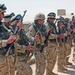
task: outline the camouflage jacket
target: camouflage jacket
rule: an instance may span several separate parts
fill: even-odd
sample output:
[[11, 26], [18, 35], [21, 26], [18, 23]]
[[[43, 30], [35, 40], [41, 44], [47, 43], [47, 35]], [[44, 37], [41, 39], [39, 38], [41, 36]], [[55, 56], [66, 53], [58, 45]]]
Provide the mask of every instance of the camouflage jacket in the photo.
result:
[[21, 45], [25, 45], [26, 47], [29, 43], [29, 40], [27, 36], [25, 31], [23, 30], [25, 29], [21, 29], [19, 33], [19, 38], [18, 43]]
[[[27, 35], [30, 41], [34, 41], [34, 38], [37, 32], [40, 32], [42, 34], [40, 35], [46, 37], [47, 36], [47, 32], [46, 28], [44, 24], [40, 26], [39, 26], [34, 23], [29, 27], [29, 32], [28, 30]], [[40, 42], [41, 41], [37, 42], [40, 43]]]
[[9, 38], [9, 32], [3, 27], [3, 23], [1, 21], [0, 26], [0, 39], [4, 39], [2, 40], [7, 39]]
[[[26, 34], [26, 33], [23, 28], [19, 31], [21, 32], [18, 32], [19, 38], [20, 39], [16, 42], [21, 45], [26, 45], [24, 46], [28, 45], [29, 41], [29, 39]], [[15, 26], [12, 26], [13, 33], [15, 30]]]
[[56, 27], [55, 23], [47, 22], [44, 24], [46, 25], [47, 33], [51, 35], [49, 35], [50, 37], [50, 39], [56, 39], [57, 30]]

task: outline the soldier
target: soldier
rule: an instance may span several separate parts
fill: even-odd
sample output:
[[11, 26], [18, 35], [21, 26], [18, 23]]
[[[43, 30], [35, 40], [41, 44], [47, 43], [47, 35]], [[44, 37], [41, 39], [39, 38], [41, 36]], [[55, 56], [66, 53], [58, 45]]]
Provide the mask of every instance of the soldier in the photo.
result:
[[13, 16], [15, 16], [15, 14], [13, 13], [9, 14], [6, 14], [3, 19], [3, 26], [4, 30], [3, 28], [4, 32], [8, 32], [9, 36], [12, 35], [9, 33], [13, 32], [10, 24], [11, 24], [11, 21], [10, 21]]
[[50, 12], [47, 16], [47, 21], [46, 26], [48, 34], [49, 32], [48, 39], [48, 45], [46, 51], [47, 54], [46, 55], [47, 64], [46, 69], [46, 75], [58, 75], [52, 72], [52, 71], [55, 65], [57, 57], [57, 52], [56, 45], [57, 47], [56, 37], [57, 29], [56, 31], [56, 26], [54, 22], [56, 17], [56, 14], [54, 12]]
[[73, 40], [73, 32], [74, 28], [72, 20], [70, 20], [70, 25], [71, 37], [71, 47], [75, 46], [74, 45]]
[[[6, 39], [7, 40], [10, 36], [12, 33], [10, 26], [10, 22], [11, 18], [16, 14], [12, 13], [10, 14], [8, 14], [4, 16], [3, 21], [3, 32], [5, 37], [2, 39]], [[13, 63], [12, 59], [13, 61], [13, 54], [12, 54], [8, 56], [6, 60], [7, 60], [7, 66], [8, 64], [7, 68], [8, 66], [8, 71], [9, 75], [12, 74], [10, 75], [14, 75], [15, 68], [12, 63]], [[5, 55], [9, 47], [9, 45], [7, 45], [4, 47], [3, 54], [4, 55]], [[11, 62], [11, 63], [10, 64], [10, 62]]]
[[2, 53], [3, 47], [7, 46], [5, 45], [4, 45], [2, 40], [4, 39], [3, 36], [4, 36], [3, 33], [3, 25], [2, 20], [4, 16], [5, 10], [7, 9], [5, 5], [4, 4], [0, 4], [0, 75], [9, 75], [8, 72], [7, 68], [8, 70], [7, 65], [6, 58], [5, 57]]
[[2, 36], [3, 29], [2, 20], [4, 16], [5, 10], [7, 9], [4, 4], [0, 5], [0, 39], [4, 38], [2, 37], [3, 35]]
[[69, 20], [70, 19], [66, 18], [64, 20], [64, 28], [66, 32], [67, 36], [65, 38], [65, 44], [66, 42], [65, 47], [66, 45], [65, 52], [65, 65], [71, 65], [73, 64], [67, 61], [69, 61], [69, 57], [71, 52], [71, 39], [70, 41], [71, 37], [71, 31], [69, 30], [71, 30], [69, 22]]
[[10, 27], [9, 29], [10, 24], [10, 20], [12, 16], [12, 14], [8, 14], [10, 15], [5, 15], [2, 21], [4, 22], [2, 22], [1, 31], [1, 35], [2, 39], [6, 40], [5, 39], [7, 40], [8, 39], [10, 35], [9, 34], [11, 31]]
[[[33, 50], [33, 48], [29, 43], [29, 41], [24, 31], [24, 29], [22, 29], [22, 22], [20, 22], [20, 18], [22, 17], [18, 18], [20, 16], [18, 15], [16, 16], [14, 16], [11, 20], [11, 24], [13, 25], [14, 29], [14, 33], [13, 34], [8, 40], [7, 44], [11, 44], [12, 43], [10, 42], [14, 42], [14, 59], [18, 59], [13, 61], [16, 63], [14, 64], [16, 69], [15, 73], [16, 71], [16, 75], [32, 75], [32, 71], [31, 67], [27, 64], [27, 61], [26, 63], [24, 57], [25, 59], [25, 50]], [[15, 35], [19, 35], [19, 38], [15, 38], [18, 37]], [[14, 41], [17, 39], [17, 41], [15, 42]], [[18, 53], [21, 53], [19, 56]], [[18, 26], [18, 30], [17, 28]], [[12, 40], [13, 38], [13, 41]]]
[[[5, 15], [3, 19], [2, 28], [2, 36], [3, 40], [7, 40], [9, 38], [11, 31], [10, 24], [10, 20], [14, 13], [10, 13], [12, 14]], [[6, 46], [5, 48], [4, 46], [5, 50], [3, 50], [3, 54], [7, 53], [6, 52]], [[5, 52], [4, 53], [4, 51], [5, 51]]]
[[42, 53], [43, 51], [42, 46], [44, 45], [44, 41], [46, 37], [46, 33], [47, 35], [46, 31], [45, 24], [44, 26], [45, 15], [41, 13], [39, 13], [35, 16], [34, 21], [34, 22], [29, 28], [29, 32], [28, 30], [27, 36], [29, 37], [30, 41], [33, 41], [34, 43], [34, 52], [36, 67], [36, 75], [44, 75], [45, 69], [45, 61], [44, 57]]
[[72, 35], [74, 48], [73, 55], [73, 62], [75, 62], [75, 16], [73, 16], [72, 19], [72, 23], [73, 31]]
[[[63, 24], [64, 18], [61, 18], [60, 16], [58, 23], [57, 21], [58, 33], [57, 31], [58, 37], [57, 36], [58, 42], [58, 63], [57, 61], [58, 67], [58, 72], [64, 72], [68, 69], [64, 68], [65, 57], [65, 53], [64, 48], [65, 50], [65, 43], [64, 45], [65, 41], [65, 36], [68, 34], [65, 34], [65, 29], [64, 31]], [[61, 64], [62, 64], [62, 65], [61, 66]]]

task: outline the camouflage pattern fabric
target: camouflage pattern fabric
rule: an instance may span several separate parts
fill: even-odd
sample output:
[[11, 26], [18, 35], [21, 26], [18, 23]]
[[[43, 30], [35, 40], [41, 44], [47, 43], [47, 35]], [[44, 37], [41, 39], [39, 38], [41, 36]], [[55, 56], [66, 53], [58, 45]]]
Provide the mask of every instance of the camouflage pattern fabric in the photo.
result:
[[24, 57], [18, 56], [18, 60], [17, 67], [16, 71], [17, 71], [16, 75], [32, 75], [32, 70], [29, 64], [28, 64], [24, 61], [23, 60]]
[[7, 75], [8, 69], [7, 71], [7, 67], [6, 58], [4, 57], [0, 54], [0, 75]]
[[15, 65], [13, 65], [13, 56], [10, 56], [6, 58], [6, 57], [0, 54], [0, 75], [14, 75], [15, 69]]
[[[16, 71], [17, 71], [16, 75], [32, 75], [32, 70], [29, 64], [26, 63], [24, 57], [25, 59], [25, 55], [16, 55], [17, 60], [16, 61]], [[24, 53], [25, 49], [25, 46], [22, 50], [23, 51], [20, 51], [21, 49], [21, 45], [20, 45], [16, 43], [14, 43], [15, 51], [15, 52], [19, 53], [17, 52], [22, 53]]]
[[36, 65], [36, 75], [43, 75], [45, 71], [45, 63], [46, 65], [45, 59], [42, 53], [41, 54], [39, 50], [41, 49], [38, 47], [37, 47], [34, 53]]
[[8, 70], [8, 74], [6, 75], [14, 75], [15, 70], [16, 68], [14, 62], [14, 56], [13, 55], [9, 55], [6, 59], [7, 60], [7, 64], [8, 68], [7, 66]]
[[[65, 58], [65, 52], [64, 48], [65, 50], [64, 45], [62, 42], [61, 45], [59, 43], [58, 52], [58, 64], [57, 62], [58, 66], [58, 70], [61, 70], [65, 68], [62, 66], [64, 66]], [[61, 66], [61, 64], [62, 64], [62, 65]]]
[[66, 43], [65, 46], [66, 46], [65, 51], [65, 64], [67, 65], [68, 64], [69, 56], [71, 52], [71, 44], [70, 43]]
[[56, 62], [57, 56], [56, 43], [54, 43], [56, 42], [52, 43], [49, 41], [48, 40], [48, 44], [46, 52], [47, 53], [46, 56], [47, 63], [46, 68], [46, 75], [51, 75], [49, 74], [54, 73], [52, 71]]

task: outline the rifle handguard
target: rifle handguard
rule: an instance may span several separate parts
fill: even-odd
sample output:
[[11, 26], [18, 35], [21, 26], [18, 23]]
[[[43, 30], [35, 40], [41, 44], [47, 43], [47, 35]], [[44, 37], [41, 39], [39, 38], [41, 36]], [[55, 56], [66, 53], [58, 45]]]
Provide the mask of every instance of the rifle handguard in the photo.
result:
[[14, 35], [16, 35], [18, 33], [19, 27], [17, 25], [13, 34]]

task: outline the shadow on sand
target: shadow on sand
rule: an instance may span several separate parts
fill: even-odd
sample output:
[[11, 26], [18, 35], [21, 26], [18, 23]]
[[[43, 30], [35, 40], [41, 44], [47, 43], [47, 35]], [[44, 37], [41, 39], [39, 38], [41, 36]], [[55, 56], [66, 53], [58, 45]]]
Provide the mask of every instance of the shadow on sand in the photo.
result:
[[72, 75], [75, 75], [75, 71], [69, 70], [68, 71], [67, 69], [66, 74]]

